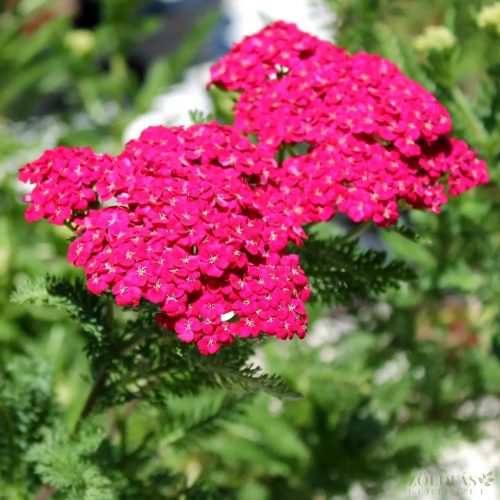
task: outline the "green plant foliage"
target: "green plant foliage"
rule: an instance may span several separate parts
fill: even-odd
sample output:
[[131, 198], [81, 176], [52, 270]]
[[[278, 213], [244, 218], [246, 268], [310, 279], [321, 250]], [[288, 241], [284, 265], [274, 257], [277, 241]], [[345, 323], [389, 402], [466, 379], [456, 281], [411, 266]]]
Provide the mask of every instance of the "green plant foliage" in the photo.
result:
[[88, 458], [97, 451], [105, 436], [103, 429], [90, 419], [81, 428], [76, 436], [68, 437], [67, 430], [59, 426], [54, 429], [46, 429], [45, 438], [42, 442], [32, 447], [28, 455], [28, 460], [35, 464], [35, 470], [44, 482], [52, 486], [61, 498], [94, 500], [101, 499], [110, 500], [116, 498], [110, 479], [104, 476], [101, 470]]
[[386, 290], [397, 286], [401, 281], [405, 281], [416, 278], [414, 274], [403, 261], [387, 261], [387, 256], [385, 252], [360, 249], [358, 241], [339, 237], [329, 240], [325, 240], [312, 236], [298, 250], [304, 270], [310, 281], [313, 292], [313, 300], [321, 300], [325, 303], [349, 304], [356, 300], [372, 298]]
[[[125, 126], [138, 114], [149, 109], [156, 95], [178, 80], [218, 18], [218, 12], [202, 18], [176, 54], [153, 65], [141, 84], [126, 63], [127, 52], [155, 27], [155, 20], [136, 18], [139, 1], [105, 0], [102, 20], [93, 32], [74, 31], [67, 16], [55, 16], [31, 32], [25, 25], [51, 2], [20, 1], [11, 11], [0, 5], [0, 131], [0, 308], [0, 499], [108, 499], [288, 499], [350, 497], [355, 486], [371, 498], [403, 498], [409, 473], [438, 464], [442, 450], [463, 440], [483, 438], [486, 424], [499, 420], [497, 414], [482, 409], [485, 401], [500, 401], [500, 230], [498, 214], [500, 210], [500, 63], [496, 35], [476, 23], [482, 1], [411, 0], [328, 0], [335, 13], [334, 32], [337, 43], [352, 52], [363, 50], [389, 58], [436, 95], [452, 113], [455, 134], [471, 143], [488, 162], [491, 183], [450, 202], [439, 216], [413, 211], [389, 231], [357, 225], [350, 234], [330, 223], [307, 229], [310, 237], [302, 247], [293, 248], [311, 281], [310, 332], [307, 338], [285, 342], [246, 339], [208, 358], [156, 325], [154, 309], [144, 303], [133, 309], [118, 309], [107, 296], [92, 296], [66, 262], [68, 229], [25, 224], [15, 173], [20, 165], [55, 144], [90, 145], [100, 151], [118, 149]], [[231, 122], [235, 95], [211, 88], [215, 115], [191, 112], [192, 123]], [[443, 26], [456, 38], [447, 50], [417, 50], [415, 40], [429, 25]], [[48, 118], [31, 118], [45, 113], [42, 104], [58, 96], [65, 106]], [[481, 485], [496, 485], [497, 471], [483, 470]], [[379, 251], [363, 245], [375, 241]]]
[[200, 110], [195, 110], [189, 111], [190, 118], [193, 124], [198, 124], [207, 123], [215, 119], [214, 115], [210, 113], [206, 114]]
[[63, 311], [79, 324], [84, 331], [98, 338], [102, 338], [105, 334], [108, 319], [104, 301], [100, 298], [87, 292], [83, 279], [76, 279], [72, 282], [66, 279], [59, 279], [48, 275], [48, 277], [31, 281], [28, 280], [17, 288], [10, 298], [13, 303], [55, 307]]
[[52, 386], [52, 374], [48, 366], [40, 360], [33, 360], [25, 356], [15, 356], [2, 369], [0, 373], [0, 490], [11, 491], [13, 497], [22, 492], [26, 486], [34, 482], [33, 472], [26, 455], [31, 445], [42, 439], [41, 428], [49, 422], [56, 410]]

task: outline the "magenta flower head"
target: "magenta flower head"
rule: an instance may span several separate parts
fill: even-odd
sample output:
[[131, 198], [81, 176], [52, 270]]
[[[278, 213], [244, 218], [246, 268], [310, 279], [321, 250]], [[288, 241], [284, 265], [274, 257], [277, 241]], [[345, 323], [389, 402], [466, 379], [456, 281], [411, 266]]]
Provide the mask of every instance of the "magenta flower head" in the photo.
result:
[[[129, 142], [118, 157], [102, 157], [87, 150], [62, 149], [46, 152], [41, 159], [23, 168], [21, 177], [36, 183], [32, 193], [26, 198], [33, 203], [27, 212], [27, 220], [34, 220], [32, 207], [36, 202], [41, 206], [36, 218], [44, 216], [54, 223], [71, 222], [77, 229], [77, 237], [69, 247], [68, 260], [76, 266], [84, 268], [90, 292], [99, 294], [109, 290], [118, 305], [136, 307], [142, 299], [158, 305], [160, 323], [174, 330], [183, 342], [196, 342], [202, 354], [211, 354], [238, 337], [256, 337], [263, 333], [281, 338], [305, 335], [307, 316], [303, 305], [309, 296], [308, 283], [296, 256], [284, 253], [288, 241], [299, 243], [305, 235], [293, 213], [289, 213], [280, 193], [268, 181], [271, 171], [277, 168], [275, 161], [231, 128], [212, 123], [184, 128], [153, 127], [145, 130], [139, 139]], [[64, 193], [69, 201], [59, 202], [59, 193]], [[77, 195], [82, 189], [86, 195], [83, 203]], [[73, 183], [67, 181], [75, 171]], [[96, 208], [89, 208], [89, 201], [93, 202]]]
[[212, 83], [224, 89], [240, 91], [235, 108], [235, 128], [246, 134], [253, 134], [276, 151], [284, 145], [308, 144], [308, 152], [288, 159], [273, 174], [272, 180], [301, 213], [303, 222], [327, 220], [337, 211], [343, 212], [356, 222], [370, 220], [383, 227], [393, 224], [399, 216], [398, 207], [401, 202], [438, 213], [448, 194], [456, 195], [488, 181], [486, 166], [463, 142], [449, 137], [451, 122], [448, 112], [431, 93], [407, 77], [392, 63], [378, 56], [361, 53], [350, 56], [342, 49], [301, 31], [293, 24], [276, 22], [238, 44], [211, 69]]
[[[238, 337], [256, 337], [263, 334], [285, 339], [305, 335], [307, 320], [304, 304], [310, 293], [307, 277], [300, 267], [298, 256], [285, 252], [289, 242], [300, 244], [306, 236], [302, 224], [329, 220], [337, 211], [347, 214], [354, 222], [369, 221], [384, 227], [396, 222], [401, 204], [438, 213], [449, 195], [457, 195], [489, 180], [485, 165], [464, 142], [450, 137], [451, 121], [446, 109], [425, 89], [402, 74], [395, 65], [377, 56], [362, 53], [349, 56], [345, 51], [280, 21], [239, 43], [212, 68], [212, 85], [241, 92], [235, 107], [235, 126], [222, 126], [214, 123], [184, 127], [150, 127], [136, 140], [129, 142], [119, 156], [99, 155], [87, 148], [55, 148], [21, 169], [20, 180], [35, 185], [24, 201], [31, 203], [25, 215], [29, 222], [44, 218], [55, 224], [68, 224], [78, 236], [69, 247], [68, 260], [85, 271], [89, 290], [95, 294], [110, 293], [119, 306], [138, 307], [144, 300], [158, 306], [157, 322], [176, 333], [181, 342], [196, 343], [202, 354], [212, 354]], [[245, 135], [251, 134], [259, 141], [256, 146]]]
[[71, 148], [60, 147], [47, 151], [37, 160], [24, 166], [20, 171], [19, 178], [22, 182], [28, 182], [34, 184], [34, 189], [24, 197], [24, 201], [30, 203], [30, 207], [26, 210], [26, 219], [30, 222], [45, 218], [50, 222], [57, 225], [61, 225], [73, 219], [78, 213], [86, 210], [92, 202], [96, 202], [96, 194], [95, 187], [104, 171], [113, 171], [113, 158], [107, 155], [100, 155], [95, 153], [89, 148]]

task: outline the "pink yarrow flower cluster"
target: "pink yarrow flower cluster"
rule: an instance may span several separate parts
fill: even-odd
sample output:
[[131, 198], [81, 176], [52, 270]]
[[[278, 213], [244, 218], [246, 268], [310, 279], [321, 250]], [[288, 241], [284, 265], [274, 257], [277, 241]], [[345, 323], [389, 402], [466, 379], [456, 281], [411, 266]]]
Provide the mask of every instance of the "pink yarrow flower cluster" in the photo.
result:
[[333, 134], [330, 140], [314, 147], [305, 155], [288, 157], [283, 163], [281, 169], [275, 169], [270, 178], [281, 190], [287, 199], [293, 200], [293, 210], [303, 223], [331, 220], [336, 210], [345, 214], [356, 223], [371, 220], [377, 225], [386, 227], [395, 223], [399, 216], [399, 206], [402, 201], [414, 208], [423, 208], [439, 214], [441, 205], [447, 202], [444, 184], [439, 181], [444, 174], [447, 178], [448, 194], [457, 195], [487, 180], [482, 162], [478, 161], [475, 154], [460, 140], [444, 137], [430, 145], [424, 145], [421, 156], [409, 158], [393, 147], [383, 146], [375, 140], [361, 139], [355, 135]]
[[276, 151], [285, 145], [309, 144], [308, 152], [286, 160], [274, 180], [288, 199], [293, 200], [295, 210], [303, 213], [303, 222], [327, 221], [337, 210], [346, 214], [354, 221], [372, 220], [378, 225], [389, 226], [399, 217], [398, 204], [403, 201], [416, 208], [425, 208], [438, 213], [448, 194], [455, 195], [488, 181], [486, 166], [463, 142], [447, 137], [452, 128], [449, 114], [430, 92], [404, 75], [394, 64], [378, 56], [361, 53], [350, 56], [342, 49], [301, 31], [293, 24], [276, 22], [238, 44], [211, 69], [212, 83], [222, 88], [241, 92], [235, 107], [235, 128], [246, 134], [253, 134]]
[[[100, 202], [101, 207], [83, 212], [84, 205], [74, 206], [55, 222], [70, 222], [76, 226], [78, 236], [69, 246], [68, 261], [85, 269], [89, 290], [97, 295], [110, 290], [119, 306], [138, 306], [142, 299], [159, 305], [158, 321], [175, 332], [183, 342], [196, 342], [202, 354], [215, 354], [221, 345], [232, 343], [235, 337], [256, 337], [262, 333], [283, 339], [305, 335], [307, 319], [304, 303], [310, 295], [308, 283], [296, 255], [284, 253], [288, 241], [300, 242], [305, 236], [293, 213], [288, 214], [280, 192], [267, 183], [267, 179], [276, 165], [274, 160], [229, 127], [213, 124], [183, 128], [152, 127], [144, 131], [139, 139], [129, 142], [120, 156], [92, 159], [88, 151], [57, 149], [24, 168], [22, 175], [38, 182], [34, 194], [41, 185], [53, 183], [55, 191], [62, 182], [57, 171], [49, 169], [35, 178], [41, 164], [66, 165], [69, 157], [75, 170], [95, 170], [94, 183], [88, 182], [89, 200]], [[46, 203], [44, 214], [49, 220], [54, 217]], [[108, 206], [102, 206], [102, 200], [108, 200]]]
[[[203, 354], [212, 354], [238, 337], [256, 337], [263, 334], [283, 339], [306, 335], [307, 316], [304, 304], [311, 292], [297, 255], [285, 252], [289, 241], [299, 245], [306, 236], [302, 224], [330, 220], [338, 210], [357, 222], [371, 220], [383, 227], [397, 222], [401, 203], [438, 213], [449, 195], [457, 195], [489, 180], [485, 165], [463, 141], [448, 137], [452, 125], [447, 111], [429, 92], [403, 75], [395, 65], [379, 57], [362, 53], [350, 56], [345, 51], [282, 22], [274, 23], [238, 44], [212, 68], [212, 85], [241, 92], [235, 107], [235, 126], [222, 126], [215, 123], [185, 127], [150, 127], [136, 140], [130, 141], [119, 156], [98, 154], [87, 148], [55, 148], [21, 169], [19, 179], [35, 186], [23, 199], [30, 204], [25, 215], [29, 222], [44, 218], [56, 225], [66, 224], [77, 233], [68, 250], [68, 260], [85, 271], [89, 291], [95, 294], [111, 293], [119, 306], [137, 307], [143, 300], [158, 305], [157, 322], [176, 333], [180, 341], [195, 343]], [[255, 146], [244, 134], [252, 134], [259, 142]]]
[[[47, 151], [37, 160], [26, 165], [20, 170], [19, 179], [23, 182], [34, 184], [33, 190], [24, 197], [24, 201], [31, 204], [26, 212], [26, 220], [31, 222], [45, 218], [50, 222], [57, 225], [61, 225], [70, 220], [77, 214], [87, 210], [89, 206], [97, 200], [97, 195], [101, 182], [102, 172], [112, 172], [114, 167], [114, 159], [108, 155], [100, 155], [95, 153], [89, 148], [71, 148], [59, 147], [52, 150]], [[102, 196], [103, 201], [111, 196]]]

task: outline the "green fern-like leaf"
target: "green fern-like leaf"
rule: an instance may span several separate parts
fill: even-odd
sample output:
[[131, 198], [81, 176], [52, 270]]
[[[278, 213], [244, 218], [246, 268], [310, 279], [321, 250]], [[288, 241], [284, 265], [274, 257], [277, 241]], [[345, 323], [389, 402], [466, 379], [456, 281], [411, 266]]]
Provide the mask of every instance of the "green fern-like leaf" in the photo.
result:
[[11, 482], [23, 482], [27, 488], [33, 482], [32, 471], [24, 458], [29, 447], [41, 439], [40, 429], [49, 423], [55, 412], [52, 389], [52, 375], [48, 366], [40, 360], [36, 360], [23, 356], [16, 356], [0, 370], [0, 493], [2, 488], [2, 481]]
[[28, 280], [18, 287], [11, 297], [13, 302], [21, 304], [29, 304], [54, 307], [64, 311], [73, 319], [80, 324], [83, 330], [98, 338], [103, 336], [107, 326], [105, 298], [95, 296], [88, 292], [82, 280], [77, 279], [72, 282], [68, 279], [49, 276], [44, 278], [35, 280]]
[[421, 235], [418, 233], [411, 227], [405, 224], [399, 220], [395, 225], [390, 227], [385, 230], [392, 231], [397, 233], [409, 240], [413, 242], [421, 241]]
[[121, 351], [119, 357], [110, 355], [107, 382], [105, 394], [106, 406], [124, 403], [131, 400], [144, 399], [155, 405], [166, 406], [172, 396], [180, 397], [197, 394], [207, 388], [220, 389], [227, 389], [234, 392], [253, 393], [263, 391], [282, 398], [295, 398], [299, 395], [289, 389], [278, 377], [262, 373], [260, 368], [248, 362], [259, 342], [244, 341], [233, 344], [230, 349], [223, 349], [215, 356], [202, 356], [194, 345], [181, 344], [172, 332], [161, 330], [155, 323], [153, 313], [143, 313], [138, 319], [131, 323], [132, 337]]
[[171, 430], [167, 435], [166, 442], [180, 448], [185, 447], [187, 443], [192, 443], [209, 435], [213, 435], [218, 431], [229, 423], [237, 420], [244, 412], [246, 407], [253, 397], [253, 394], [244, 394], [243, 396], [235, 397], [227, 395], [222, 399], [222, 402], [215, 401], [209, 401], [209, 404], [201, 405], [197, 399], [193, 408], [189, 408], [190, 412], [184, 412], [171, 418], [170, 425]]
[[276, 397], [283, 399], [298, 399], [302, 396], [298, 393], [290, 390], [280, 377], [273, 375], [265, 374], [259, 366], [252, 364], [247, 364], [240, 367], [234, 367], [221, 365], [217, 366], [212, 366], [208, 363], [203, 369], [214, 377], [219, 386], [231, 389], [239, 389], [249, 393], [258, 392], [266, 392]]
[[397, 287], [401, 281], [406, 281], [414, 279], [414, 272], [401, 261], [388, 261], [386, 253], [369, 249], [365, 250], [359, 248], [357, 241], [353, 240], [349, 241], [341, 237], [330, 240], [322, 240], [313, 236], [297, 249], [301, 259], [301, 265], [309, 279], [313, 293], [312, 299], [328, 303], [348, 304], [355, 300], [370, 299], [390, 288]]
[[28, 460], [35, 464], [35, 469], [44, 484], [54, 488], [64, 498], [78, 500], [82, 499], [91, 500], [113, 500], [117, 498], [113, 490], [112, 483], [93, 462], [91, 458], [97, 451], [105, 436], [102, 426], [94, 419], [89, 419], [81, 427], [77, 435], [70, 437], [62, 425], [55, 428], [45, 429], [45, 439], [40, 443], [32, 447], [28, 454]]

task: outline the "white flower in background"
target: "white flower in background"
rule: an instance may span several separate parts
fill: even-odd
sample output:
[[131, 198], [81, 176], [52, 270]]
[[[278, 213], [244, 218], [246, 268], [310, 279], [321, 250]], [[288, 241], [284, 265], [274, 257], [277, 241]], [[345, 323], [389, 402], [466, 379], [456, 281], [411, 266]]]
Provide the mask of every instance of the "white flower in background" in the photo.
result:
[[500, 1], [493, 4], [483, 7], [480, 11], [477, 18], [477, 22], [479, 27], [485, 29], [492, 30], [496, 35], [500, 36]]
[[414, 39], [413, 44], [414, 48], [419, 52], [426, 53], [433, 52], [444, 52], [454, 47], [456, 43], [456, 37], [449, 29], [443, 26], [428, 26], [421, 35], [418, 36]]
[[330, 26], [333, 22], [333, 13], [326, 5], [324, 1], [298, 0], [287, 2], [280, 0], [255, 0], [248, 2], [237, 0], [223, 0], [223, 9], [230, 20], [227, 41], [230, 44], [258, 31], [268, 22], [279, 20], [297, 24], [300, 29], [324, 39], [328, 39], [332, 36]]
[[408, 371], [411, 366], [405, 353], [401, 352], [397, 354], [383, 365], [374, 373], [373, 380], [374, 384], [379, 385], [389, 382], [396, 382], [401, 380]]
[[92, 31], [84, 29], [75, 29], [67, 33], [64, 38], [64, 44], [75, 56], [82, 57], [87, 55], [92, 52], [96, 45], [96, 41], [94, 33]]

